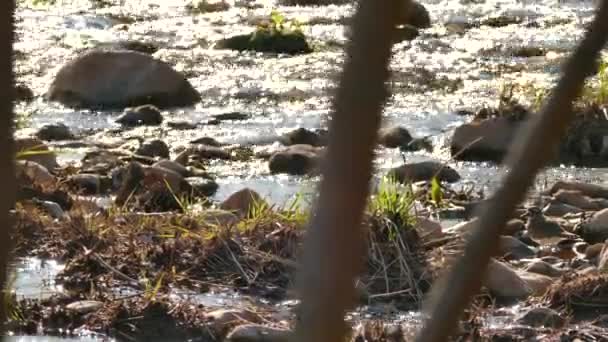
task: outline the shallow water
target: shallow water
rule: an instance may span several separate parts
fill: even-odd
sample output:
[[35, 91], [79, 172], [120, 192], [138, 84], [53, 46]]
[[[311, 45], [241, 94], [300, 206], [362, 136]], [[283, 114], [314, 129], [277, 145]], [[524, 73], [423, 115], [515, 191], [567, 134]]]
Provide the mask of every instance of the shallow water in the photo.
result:
[[[202, 102], [194, 107], [167, 111], [164, 121], [183, 120], [198, 124], [197, 130], [171, 130], [164, 124], [159, 128], [138, 128], [122, 133], [121, 139], [161, 137], [174, 149], [198, 137], [209, 136], [226, 143], [243, 143], [265, 141], [297, 127], [314, 128], [323, 127], [331, 106], [331, 94], [343, 60], [341, 48], [346, 39], [343, 23], [353, 11], [352, 5], [326, 6], [315, 8], [277, 6], [280, 12], [303, 23], [305, 31], [320, 50], [305, 56], [275, 56], [213, 49], [213, 44], [223, 37], [248, 31], [275, 6], [273, 1], [228, 2], [231, 6], [227, 11], [193, 15], [184, 10], [186, 1], [140, 0], [105, 1], [109, 6], [96, 9], [94, 2], [86, 0], [58, 0], [55, 5], [35, 7], [24, 1], [17, 11], [18, 39], [16, 48], [22, 56], [16, 62], [18, 80], [27, 84], [39, 98], [32, 103], [18, 106], [18, 111], [30, 114], [28, 126], [17, 133], [27, 135], [46, 123], [63, 122], [90, 142], [116, 142], [105, 131], [117, 128], [113, 121], [119, 113], [79, 111], [48, 103], [41, 98], [59, 68], [83, 49], [97, 42], [131, 39], [155, 43], [160, 49], [155, 56], [168, 62], [186, 74], [190, 81], [203, 96]], [[592, 16], [594, 3], [590, 1], [518, 0], [457, 1], [452, 0], [424, 0], [424, 4], [430, 12], [434, 25], [414, 41], [397, 44], [394, 48], [392, 93], [384, 112], [385, 123], [405, 126], [415, 137], [432, 136], [435, 148], [432, 153], [421, 152], [402, 154], [383, 149], [376, 160], [378, 174], [407, 160], [412, 162], [432, 159], [447, 162], [464, 177], [457, 186], [484, 188], [488, 193], [499, 184], [503, 170], [489, 164], [451, 161], [446, 148], [452, 129], [470, 119], [453, 114], [455, 110], [494, 104], [503, 83], [515, 82], [548, 85], [555, 81], [559, 71], [558, 65], [575, 44]], [[215, 198], [220, 200], [247, 185], [275, 203], [284, 205], [298, 193], [308, 194], [314, 191], [317, 178], [270, 175], [264, 161], [243, 163], [214, 162], [210, 167], [220, 186]], [[39, 296], [61, 289], [51, 283], [60, 266], [33, 260], [18, 262], [16, 286], [19, 296]], [[557, 179], [590, 181], [600, 184], [608, 184], [606, 169], [589, 169], [562, 167], [547, 170], [537, 178], [537, 189]], [[517, 16], [537, 25], [510, 25], [498, 28], [482, 27], [469, 29], [462, 33], [452, 33], [446, 24], [471, 23], [494, 13]], [[204, 124], [214, 114], [240, 111], [249, 115], [248, 120], [209, 125]], [[538, 47], [551, 51], [545, 56], [526, 58], [510, 57], [508, 47]], [[62, 163], [78, 162], [87, 149], [66, 149], [59, 154]], [[226, 305], [241, 300], [229, 297], [199, 297], [207, 305]], [[67, 341], [71, 339], [11, 336], [11, 341]], [[454, 91], [443, 90], [440, 85], [460, 79], [460, 86]], [[138, 19], [123, 30], [120, 23], [126, 19]], [[402, 319], [415, 321], [420, 318], [413, 314]]]
[[[166, 121], [184, 120], [199, 124], [199, 129], [182, 131], [167, 128], [139, 128], [122, 134], [122, 138], [145, 137], [162, 137], [173, 149], [199, 136], [210, 136], [227, 143], [262, 142], [297, 127], [316, 128], [324, 125], [331, 102], [330, 96], [343, 59], [340, 46], [345, 42], [344, 21], [353, 11], [352, 5], [328, 6], [314, 8], [277, 6], [285, 17], [299, 19], [319, 51], [308, 55], [290, 57], [212, 49], [213, 43], [225, 36], [248, 31], [274, 7], [271, 1], [246, 2], [252, 9], [240, 3], [228, 2], [232, 5], [227, 11], [194, 15], [187, 12], [183, 1], [109, 1], [106, 7], [96, 8], [88, 1], [65, 1], [45, 7], [21, 6], [17, 13], [19, 37], [16, 47], [25, 57], [17, 60], [18, 78], [32, 88], [37, 96], [44, 94], [58, 68], [85, 48], [97, 42], [130, 39], [154, 43], [161, 49], [154, 55], [170, 63], [185, 73], [196, 89], [203, 94], [203, 101], [193, 108], [184, 108], [166, 112]], [[408, 161], [432, 159], [446, 161], [463, 175], [462, 183], [494, 189], [500, 179], [495, 167], [477, 163], [451, 162], [445, 148], [452, 129], [468, 119], [454, 114], [456, 108], [474, 108], [494, 102], [502, 84], [509, 82], [551, 84], [557, 75], [559, 63], [580, 37], [582, 26], [591, 19], [593, 3], [588, 1], [473, 1], [428, 0], [423, 2], [430, 12], [434, 25], [414, 41], [397, 44], [394, 48], [392, 94], [384, 113], [386, 123], [402, 125], [410, 130], [414, 136], [432, 136], [436, 147], [433, 153], [420, 152], [405, 154]], [[209, 169], [217, 175], [220, 189], [215, 198], [220, 199], [246, 185], [268, 197], [277, 204], [283, 204], [297, 192], [314, 189], [315, 179], [270, 175], [264, 161], [246, 163], [213, 163]], [[31, 114], [30, 127], [19, 133], [25, 134], [46, 123], [63, 122], [92, 141], [109, 140], [103, 130], [117, 128], [113, 121], [119, 113], [76, 111], [38, 100], [19, 109]], [[505, 14], [519, 17], [534, 25], [510, 25], [498, 28], [483, 27], [467, 29], [463, 34], [450, 32], [446, 24], [470, 23], [493, 14]], [[577, 179], [606, 183], [605, 169], [584, 169], [558, 168], [547, 171], [543, 177]], [[210, 125], [204, 124], [213, 114], [239, 111], [250, 115], [248, 120]], [[377, 160], [378, 173], [403, 162], [403, 155], [384, 149]], [[516, 58], [509, 55], [507, 47], [531, 47], [543, 48], [552, 52], [540, 57]], [[453, 93], [440, 88], [441, 82], [428, 81], [442, 78], [462, 81], [461, 86]], [[84, 155], [82, 150], [65, 150], [60, 156], [64, 162], [77, 161]], [[125, 19], [138, 19], [124, 30], [118, 24]]]

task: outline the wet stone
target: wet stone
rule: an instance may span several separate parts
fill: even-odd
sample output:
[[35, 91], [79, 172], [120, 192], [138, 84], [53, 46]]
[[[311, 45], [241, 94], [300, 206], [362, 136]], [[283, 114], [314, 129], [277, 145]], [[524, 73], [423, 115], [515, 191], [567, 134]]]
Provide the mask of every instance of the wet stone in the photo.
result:
[[385, 147], [390, 148], [406, 147], [413, 139], [411, 135], [408, 130], [402, 127], [392, 127], [388, 128], [380, 129], [379, 135], [378, 142]]
[[520, 318], [518, 319], [518, 323], [535, 327], [541, 327], [558, 328], [562, 327], [565, 323], [565, 319], [561, 317], [559, 313], [554, 310], [547, 308], [534, 308], [529, 311]]
[[189, 177], [184, 179], [191, 185], [195, 195], [206, 197], [212, 196], [218, 191], [219, 186], [214, 180], [200, 177]]
[[144, 53], [125, 50], [113, 50], [91, 49], [65, 64], [57, 73], [46, 94], [47, 100], [61, 103], [72, 108], [105, 109], [121, 109], [131, 106], [150, 104], [162, 108], [190, 106], [201, 100], [200, 95], [182, 74], [176, 71], [167, 63]]
[[456, 170], [444, 164], [432, 161], [426, 161], [424, 162], [405, 164], [399, 167], [393, 169], [388, 172], [388, 176], [393, 178], [400, 183], [424, 181], [430, 181], [436, 174], [439, 181], [451, 183], [459, 181], [461, 177]]
[[306, 175], [307, 174], [313, 173], [318, 169], [318, 165], [322, 154], [322, 149], [309, 145], [293, 145], [281, 151], [275, 152], [270, 158], [268, 164], [270, 172], [274, 174]]
[[296, 145], [309, 145], [317, 147], [322, 146], [326, 143], [318, 133], [312, 131], [305, 128], [299, 128], [282, 135], [279, 139], [281, 143], [287, 146]]
[[185, 121], [169, 121], [168, 123], [167, 121], [167, 126], [173, 129], [178, 130], [192, 130], [197, 128], [197, 124]]
[[95, 174], [87, 174], [83, 173], [79, 174], [73, 175], [68, 178], [68, 184], [72, 187], [86, 195], [92, 195], [100, 193], [105, 191], [111, 187], [111, 181], [109, 177], [107, 177]]
[[226, 342], [287, 342], [291, 336], [291, 332], [289, 330], [279, 329], [260, 325], [248, 324], [236, 327], [232, 332], [230, 332], [226, 338]]
[[168, 146], [165, 142], [161, 140], [155, 139], [156, 140], [146, 141], [140, 146], [135, 153], [139, 155], [151, 157], [153, 158], [158, 157], [166, 159], [170, 158], [170, 151]]
[[214, 119], [220, 121], [240, 121], [249, 119], [249, 115], [237, 112], [234, 112], [230, 113], [226, 113], [214, 115], [213, 116]]
[[36, 134], [37, 138], [43, 140], [67, 140], [74, 139], [74, 136], [71, 131], [69, 127], [61, 123], [57, 123], [55, 124], [45, 125], [40, 128]]
[[34, 99], [34, 95], [32, 90], [27, 86], [23, 84], [17, 84], [15, 87], [15, 101], [20, 102], [30, 102]]
[[219, 147], [223, 145], [223, 144], [219, 142], [215, 139], [210, 137], [200, 137], [202, 138], [198, 138], [190, 142], [192, 144], [198, 144], [211, 146], [215, 147]]
[[73, 302], [69, 304], [65, 307], [67, 311], [72, 311], [79, 314], [85, 314], [97, 311], [98, 310], [103, 307], [103, 303], [98, 301], [88, 300], [83, 300], [81, 301]]
[[132, 127], [145, 125], [152, 126], [157, 126], [161, 124], [163, 120], [163, 116], [158, 108], [152, 105], [145, 105], [137, 107], [126, 109], [123, 115], [118, 118], [116, 122], [124, 126], [128, 127]]

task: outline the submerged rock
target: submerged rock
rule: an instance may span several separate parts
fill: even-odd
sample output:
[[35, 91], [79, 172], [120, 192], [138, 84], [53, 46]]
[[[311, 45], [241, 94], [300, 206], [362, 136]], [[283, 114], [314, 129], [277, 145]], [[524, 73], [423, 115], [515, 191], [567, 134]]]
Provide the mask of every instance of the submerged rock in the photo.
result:
[[530, 310], [517, 320], [517, 323], [534, 327], [547, 327], [556, 329], [561, 327], [565, 325], [565, 320], [557, 311], [547, 308], [538, 307]]
[[231, 342], [288, 342], [291, 335], [291, 331], [287, 330], [274, 328], [260, 325], [249, 324], [247, 325], [242, 325], [237, 327], [226, 336], [226, 341]]
[[144, 105], [133, 108], [127, 108], [124, 113], [115, 121], [123, 126], [130, 127], [141, 126], [143, 125], [156, 126], [160, 125], [163, 121], [163, 117], [159, 109], [152, 105]]
[[298, 145], [309, 145], [317, 147], [324, 146], [326, 142], [323, 139], [320, 134], [309, 130], [305, 128], [298, 128], [281, 136], [279, 140], [283, 144], [287, 146]]
[[220, 147], [224, 145], [215, 139], [210, 137], [202, 137], [191, 141], [190, 143], [193, 144], [197, 144], [210, 146], [215, 147]]
[[67, 106], [78, 108], [122, 108], [147, 104], [151, 104], [160, 108], [188, 106], [200, 101], [200, 96], [183, 75], [177, 72], [168, 64], [143, 53], [128, 51], [106, 51], [93, 49], [70, 61], [60, 69], [46, 94], [47, 100], [59, 102]]
[[579, 208], [585, 210], [598, 210], [598, 204], [593, 202], [589, 197], [585, 196], [582, 192], [575, 190], [571, 190], [561, 189], [554, 193], [553, 196], [556, 200], [574, 207]]
[[451, 183], [459, 181], [461, 178], [457, 171], [446, 165], [438, 162], [430, 161], [416, 163], [406, 164], [399, 167], [392, 169], [388, 172], [388, 176], [401, 183], [424, 181], [430, 181], [436, 173], [439, 181]]
[[272, 174], [280, 174], [282, 173], [294, 175], [303, 175], [316, 172], [318, 167], [323, 149], [308, 145], [292, 145], [285, 149], [277, 152], [272, 155], [269, 160], [269, 169]]
[[155, 53], [159, 50], [158, 46], [152, 43], [148, 42], [144, 42], [133, 40], [119, 40], [121, 41], [107, 42], [103, 42], [96, 45], [93, 49], [104, 51], [122, 51], [120, 50], [132, 51], [146, 54], [151, 55]]
[[44, 126], [40, 128], [36, 135], [39, 139], [43, 140], [52, 141], [69, 140], [74, 139], [74, 136], [70, 130], [69, 127], [61, 123], [55, 124], [49, 124]]
[[222, 40], [217, 43], [216, 47], [220, 49], [228, 49], [240, 51], [251, 51], [292, 54], [298, 54], [309, 53], [313, 51], [309, 45], [303, 33], [294, 31], [277, 31], [270, 29], [259, 29], [253, 33], [233, 36]]
[[191, 147], [190, 147], [180, 153], [175, 159], [175, 161], [183, 165], [188, 165], [191, 160], [199, 161], [203, 161], [211, 159], [232, 160], [233, 158], [232, 154], [220, 147], [211, 146], [207, 145], [196, 145]]

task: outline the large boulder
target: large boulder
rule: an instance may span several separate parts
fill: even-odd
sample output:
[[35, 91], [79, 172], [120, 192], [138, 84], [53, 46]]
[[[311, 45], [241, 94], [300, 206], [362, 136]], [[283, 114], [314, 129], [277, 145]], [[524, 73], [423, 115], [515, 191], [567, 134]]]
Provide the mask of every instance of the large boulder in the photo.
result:
[[123, 50], [119, 51], [94, 50], [85, 53], [62, 67], [57, 74], [46, 95], [48, 100], [59, 102], [67, 106], [78, 108], [122, 108], [147, 104], [152, 104], [160, 108], [187, 106], [192, 105], [200, 100], [200, 95], [186, 79], [183, 75], [174, 70], [171, 66], [144, 53]]
[[475, 121], [463, 125], [455, 129], [451, 141], [450, 148], [452, 156], [459, 160], [480, 161], [488, 161], [501, 162], [508, 150], [515, 135], [521, 124], [506, 117], [499, 117], [479, 121]]

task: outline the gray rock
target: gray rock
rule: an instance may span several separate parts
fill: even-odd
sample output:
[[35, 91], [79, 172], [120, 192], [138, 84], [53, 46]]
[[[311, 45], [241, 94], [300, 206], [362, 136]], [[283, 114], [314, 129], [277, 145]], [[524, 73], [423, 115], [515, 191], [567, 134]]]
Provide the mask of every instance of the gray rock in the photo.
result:
[[409, 132], [404, 127], [396, 127], [384, 128], [379, 131], [378, 143], [385, 147], [390, 148], [406, 148], [413, 139]]
[[287, 146], [298, 145], [307, 145], [316, 146], [316, 147], [325, 145], [326, 141], [317, 133], [309, 130], [305, 128], [298, 128], [281, 136], [279, 140], [283, 144]]
[[132, 127], [145, 125], [150, 126], [156, 126], [160, 125], [163, 121], [163, 117], [159, 109], [152, 105], [144, 105], [133, 108], [127, 108], [124, 113], [115, 121], [124, 126], [128, 127]]
[[400, 16], [399, 20], [399, 24], [407, 24], [417, 28], [427, 28], [431, 27], [431, 20], [430, 15], [427, 9], [420, 3], [416, 1], [410, 1], [410, 7], [408, 10], [401, 12], [405, 14]]
[[563, 270], [559, 269], [545, 261], [539, 260], [531, 263], [524, 269], [528, 272], [535, 273], [551, 277], [560, 277], [564, 272]]
[[54, 141], [69, 140], [74, 139], [74, 136], [68, 127], [64, 124], [60, 123], [50, 124], [44, 126], [40, 128], [36, 135], [40, 140]]
[[563, 203], [558, 201], [552, 200], [543, 208], [543, 213], [548, 216], [561, 217], [567, 214], [574, 213], [579, 213], [583, 211], [581, 209], [571, 205]]
[[155, 140], [146, 141], [137, 149], [136, 154], [144, 156], [153, 157], [151, 158], [159, 157], [167, 160], [170, 156], [170, 151], [168, 145], [164, 141], [157, 139], [153, 139]]
[[212, 159], [228, 160], [232, 160], [233, 158], [231, 153], [221, 148], [207, 145], [197, 145], [188, 148], [180, 153], [175, 159], [175, 161], [185, 166], [189, 164], [190, 160], [201, 161]]
[[122, 108], [147, 104], [151, 104], [160, 108], [189, 106], [200, 101], [200, 95], [186, 79], [183, 75], [177, 72], [168, 64], [143, 53], [123, 50], [119, 51], [107, 51], [93, 49], [70, 61], [60, 69], [46, 94], [47, 100], [59, 102], [67, 106], [79, 108]]
[[166, 160], [161, 160], [152, 165], [152, 167], [160, 167], [171, 170], [179, 174], [184, 177], [188, 177], [191, 176], [191, 172], [188, 169], [188, 168], [177, 162], [164, 159]]
[[450, 167], [441, 163], [430, 161], [416, 163], [406, 164], [388, 171], [388, 176], [393, 178], [397, 181], [402, 183], [424, 181], [430, 181], [435, 174], [437, 174], [438, 180], [450, 183], [459, 181], [461, 178], [457, 171]]
[[103, 307], [103, 303], [99, 301], [89, 300], [84, 300], [80, 301], [72, 302], [65, 307], [67, 311], [72, 311], [79, 314], [85, 314], [97, 311], [98, 310]]
[[516, 321], [520, 324], [536, 327], [547, 327], [556, 329], [564, 326], [565, 320], [559, 313], [552, 309], [539, 307], [532, 309], [526, 313], [520, 318]]
[[31, 201], [36, 204], [43, 208], [48, 212], [50, 216], [56, 219], [59, 219], [65, 217], [66, 215], [60, 205], [54, 202], [50, 201], [43, 201], [35, 198]]
[[224, 145], [215, 139], [210, 137], [200, 137], [202, 138], [198, 138], [190, 142], [192, 144], [198, 144], [210, 146], [215, 147], [220, 147]]
[[272, 174], [280, 174], [303, 175], [317, 172], [322, 153], [322, 149], [309, 145], [292, 145], [285, 149], [277, 152], [272, 155], [269, 160], [269, 169]]
[[15, 166], [16, 176], [19, 181], [25, 181], [27, 178], [27, 181], [36, 184], [44, 186], [50, 186], [56, 183], [56, 178], [43, 166], [35, 162], [23, 160], [17, 160]]
[[608, 209], [604, 209], [594, 213], [591, 218], [587, 221], [583, 223], [577, 228], [576, 232], [583, 237], [584, 240], [590, 244], [601, 243], [608, 239]]
[[477, 121], [465, 124], [456, 128], [451, 139], [450, 148], [452, 156], [459, 160], [482, 161], [488, 161], [501, 162], [509, 147], [519, 128], [520, 124], [512, 121], [505, 117], [500, 117]]
[[213, 196], [218, 190], [219, 186], [214, 180], [200, 177], [189, 177], [184, 179], [191, 185], [193, 190], [195, 194], [200, 196], [207, 197]]
[[520, 277], [518, 273], [506, 264], [492, 259], [490, 263], [485, 277], [483, 283], [491, 293], [497, 296], [507, 298], [520, 299], [528, 297], [532, 293], [532, 289], [528, 285], [525, 280]]
[[68, 184], [82, 192], [83, 194], [90, 195], [98, 194], [107, 190], [111, 187], [111, 180], [107, 177], [94, 174], [81, 173], [73, 175], [68, 178]]
[[234, 330], [227, 335], [226, 341], [233, 342], [288, 342], [292, 332], [288, 330], [278, 329], [260, 325], [250, 324], [237, 326]]
[[501, 254], [507, 256], [511, 259], [521, 259], [535, 257], [536, 253], [533, 249], [519, 240], [511, 236], [501, 236], [499, 242], [499, 249]]

